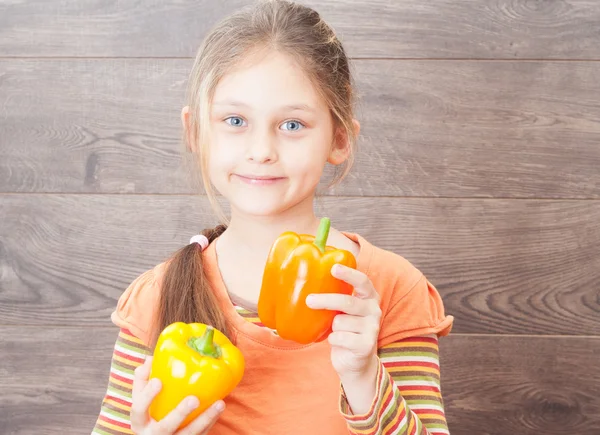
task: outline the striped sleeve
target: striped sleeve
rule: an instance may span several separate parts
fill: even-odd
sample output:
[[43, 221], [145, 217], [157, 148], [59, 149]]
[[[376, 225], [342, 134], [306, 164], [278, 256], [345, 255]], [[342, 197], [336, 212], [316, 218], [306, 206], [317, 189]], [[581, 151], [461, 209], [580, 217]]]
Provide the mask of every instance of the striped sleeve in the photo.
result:
[[130, 412], [132, 401], [132, 388], [135, 368], [143, 364], [146, 355], [150, 354], [149, 350], [142, 341], [126, 329], [120, 329], [114, 348], [111, 364], [107, 390], [102, 402], [99, 415], [92, 433], [93, 435], [133, 434], [130, 425]]
[[340, 410], [347, 421], [349, 433], [353, 435], [389, 435], [393, 434], [410, 435], [449, 435], [441, 393], [438, 342], [437, 336], [433, 334], [425, 336], [408, 338], [401, 340], [379, 349], [378, 354], [381, 363], [377, 378], [377, 390], [376, 397], [369, 412], [363, 415], [353, 415], [342, 390], [340, 404]]

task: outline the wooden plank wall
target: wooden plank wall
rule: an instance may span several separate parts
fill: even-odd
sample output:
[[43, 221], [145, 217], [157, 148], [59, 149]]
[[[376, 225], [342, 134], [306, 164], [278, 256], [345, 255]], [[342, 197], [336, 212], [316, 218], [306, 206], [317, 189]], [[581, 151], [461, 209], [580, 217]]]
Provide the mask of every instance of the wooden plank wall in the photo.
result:
[[[449, 313], [457, 317], [453, 335], [442, 341], [442, 384], [451, 434], [600, 434], [600, 130], [600, 3], [595, 0], [404, 0], [310, 0], [337, 29], [353, 59], [361, 100], [358, 112], [364, 128], [356, 169], [341, 187], [325, 195], [317, 206], [343, 229], [360, 232], [376, 244], [400, 253], [421, 269], [440, 290]], [[132, 279], [182, 245], [199, 228], [216, 223], [203, 196], [198, 196], [181, 171], [179, 117], [185, 82], [197, 45], [211, 23], [249, 0], [224, 1], [132, 2], [82, 0], [75, 2], [18, 1], [0, 2], [0, 430], [4, 434], [79, 434], [91, 431], [106, 386], [111, 348], [117, 332], [108, 319], [118, 297]]]

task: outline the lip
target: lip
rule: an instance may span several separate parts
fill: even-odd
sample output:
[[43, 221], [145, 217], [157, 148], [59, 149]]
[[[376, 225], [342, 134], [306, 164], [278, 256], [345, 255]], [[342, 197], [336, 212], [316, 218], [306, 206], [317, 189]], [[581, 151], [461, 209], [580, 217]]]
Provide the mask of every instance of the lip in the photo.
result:
[[270, 185], [275, 183], [284, 179], [283, 177], [279, 177], [263, 175], [255, 175], [247, 174], [243, 175], [239, 174], [234, 174], [235, 177], [240, 179], [244, 183], [252, 185]]

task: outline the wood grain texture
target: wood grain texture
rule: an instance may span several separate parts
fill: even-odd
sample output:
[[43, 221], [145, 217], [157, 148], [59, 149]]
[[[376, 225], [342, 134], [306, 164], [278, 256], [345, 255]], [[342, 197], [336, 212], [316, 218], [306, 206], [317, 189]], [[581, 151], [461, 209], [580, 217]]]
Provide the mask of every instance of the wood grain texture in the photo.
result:
[[[334, 28], [352, 57], [450, 58], [473, 58], [600, 59], [600, 34], [597, 24], [600, 20], [600, 8], [596, 0], [551, 0], [541, 1], [519, 0], [431, 0], [427, 2], [416, 0], [398, 1], [376, 0], [313, 0], [301, 2], [317, 9]], [[253, 2], [248, 0], [231, 0], [220, 2], [214, 0], [166, 2], [130, 2], [85, 0], [65, 3], [39, 0], [15, 0], [0, 4], [0, 55], [6, 56], [187, 57], [195, 55], [197, 47], [211, 25], [229, 13]]]
[[[361, 95], [357, 115], [363, 125], [356, 166], [342, 185], [324, 193], [353, 196], [496, 197], [510, 198], [600, 198], [600, 80], [600, 62], [552, 62], [368, 61], [356, 61], [357, 86]], [[183, 105], [184, 89], [191, 60], [0, 60], [0, 192], [190, 193], [197, 191], [184, 172], [179, 113]], [[333, 171], [328, 168], [322, 187], [326, 185]]]
[[[360, 234], [376, 245], [404, 256], [423, 272], [443, 295], [447, 313], [456, 317], [454, 332], [469, 333], [552, 334], [599, 334], [600, 328], [600, 201], [473, 200], [374, 198], [340, 198], [324, 197], [317, 202], [318, 215], [330, 216], [335, 227]], [[67, 325], [105, 325], [123, 289], [139, 274], [162, 261], [188, 241], [197, 230], [217, 224], [204, 197], [152, 195], [58, 195], [14, 194], [0, 196], [0, 215], [6, 217], [0, 230], [0, 324]]]
[[492, 336], [450, 336], [440, 342], [441, 350], [442, 390], [451, 435], [500, 435], [569, 434], [594, 435], [600, 433], [600, 400], [597, 393], [600, 385], [600, 369], [597, 362], [600, 357], [600, 337], [530, 337]]
[[72, 435], [90, 434], [99, 412], [102, 399], [107, 387], [112, 353], [117, 330], [112, 328], [65, 328], [30, 327], [21, 325], [14, 327], [0, 327], [0, 387], [2, 391], [0, 398], [0, 426], [3, 435]]
[[[597, 362], [600, 352], [600, 337], [568, 337], [451, 336], [441, 339], [442, 389], [449, 426], [453, 435], [557, 434], [576, 433], [580, 435], [596, 435], [600, 429], [600, 403], [597, 392], [600, 387], [600, 373]], [[0, 327], [0, 389], [0, 425], [5, 435], [28, 435], [33, 433], [43, 435], [65, 435], [89, 433], [98, 414], [107, 383], [112, 349], [117, 332], [116, 328], [16, 327]]]

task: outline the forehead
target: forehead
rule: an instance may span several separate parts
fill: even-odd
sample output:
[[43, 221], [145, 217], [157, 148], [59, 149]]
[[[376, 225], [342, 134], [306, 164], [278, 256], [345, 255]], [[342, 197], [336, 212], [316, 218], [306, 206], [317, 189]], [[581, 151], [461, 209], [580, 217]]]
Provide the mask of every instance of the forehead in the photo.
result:
[[291, 105], [306, 105], [318, 110], [327, 110], [327, 106], [303, 68], [290, 56], [273, 51], [263, 52], [250, 54], [235, 68], [224, 76], [219, 82], [215, 90], [214, 101], [237, 101], [245, 104], [253, 108], [266, 110]]

